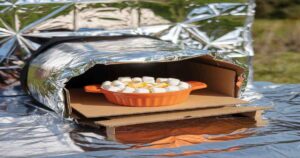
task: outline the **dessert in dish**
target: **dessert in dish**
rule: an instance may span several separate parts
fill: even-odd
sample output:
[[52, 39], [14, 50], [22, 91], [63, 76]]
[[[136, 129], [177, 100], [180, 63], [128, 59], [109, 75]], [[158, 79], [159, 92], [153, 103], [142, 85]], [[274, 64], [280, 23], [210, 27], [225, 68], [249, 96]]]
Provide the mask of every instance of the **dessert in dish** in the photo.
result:
[[84, 87], [85, 91], [91, 93], [99, 93], [103, 94], [108, 101], [115, 104], [120, 105], [126, 106], [145, 107], [154, 107], [172, 105], [181, 103], [185, 101], [189, 96], [192, 91], [202, 89], [208, 87], [205, 83], [194, 81], [184, 82], [174, 78], [159, 78], [155, 79], [154, 77], [145, 76], [143, 77], [133, 77], [135, 78], [127, 77], [120, 77], [114, 81], [106, 81], [101, 84], [103, 85], [88, 85]]
[[139, 77], [130, 78], [132, 77], [119, 77], [117, 80], [113, 81], [106, 81], [102, 83], [101, 88], [105, 89], [105, 90], [113, 92], [132, 93], [161, 93], [177, 91], [184, 90], [190, 88], [191, 86], [189, 83], [178, 80], [180, 79], [172, 78], [159, 78], [155, 79], [154, 77], [145, 76], [141, 78]]

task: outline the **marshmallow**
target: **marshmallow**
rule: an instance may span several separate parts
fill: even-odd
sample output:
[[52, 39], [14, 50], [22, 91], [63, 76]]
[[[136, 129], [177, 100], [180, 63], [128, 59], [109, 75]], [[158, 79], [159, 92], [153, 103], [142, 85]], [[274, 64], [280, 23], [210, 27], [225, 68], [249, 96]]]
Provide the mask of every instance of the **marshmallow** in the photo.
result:
[[124, 83], [125, 82], [131, 82], [133, 80], [129, 77], [119, 77], [118, 80]]
[[144, 88], [139, 88], [135, 90], [135, 93], [150, 93], [150, 91], [148, 89]]
[[112, 82], [112, 85], [115, 86], [126, 85], [124, 83], [118, 80], [116, 80]]
[[101, 84], [103, 85], [111, 85], [113, 83], [110, 81], [106, 81]]
[[125, 87], [122, 92], [125, 93], [131, 93], [135, 92], [135, 88], [127, 87]]
[[172, 86], [177, 86], [180, 82], [180, 80], [178, 79], [173, 78], [169, 78], [168, 81], [168, 83]]
[[112, 84], [113, 86], [118, 88], [119, 90], [117, 91], [119, 91], [123, 90], [126, 86], [124, 83], [117, 80], [113, 81]]
[[131, 80], [134, 82], [142, 82], [142, 78], [138, 77], [135, 77]]
[[102, 85], [101, 88], [108, 90], [108, 89], [113, 86], [109, 85]]
[[111, 85], [112, 83], [110, 81], [106, 81], [102, 83], [101, 88], [106, 89], [108, 89]]
[[154, 93], [162, 93], [166, 92], [166, 89], [164, 88], [159, 88], [153, 87], [152, 89], [151, 87], [151, 92]]
[[167, 86], [170, 85], [164, 82], [162, 83], [158, 83], [154, 86], [156, 87], [161, 88], [169, 87]]
[[101, 87], [106, 90], [114, 92], [131, 93], [163, 93], [167, 92], [178, 91], [187, 89], [191, 87], [190, 84], [186, 83], [187, 82], [182, 82], [178, 79], [174, 78], [157, 78], [155, 83], [155, 77], [143, 76], [142, 78], [138, 77], [130, 78], [132, 77], [119, 77], [118, 80], [115, 80], [111, 82], [110, 81], [106, 81], [102, 83]]
[[190, 88], [190, 84], [189, 84], [185, 82], [180, 82], [178, 86], [181, 90], [187, 89]]
[[107, 89], [108, 91], [117, 92], [121, 90], [119, 87], [111, 86]]
[[125, 83], [124, 85], [119, 85], [115, 87], [117, 87], [121, 90], [122, 90], [126, 87]]
[[155, 83], [155, 81], [154, 77], [143, 76], [142, 78], [143, 82], [150, 83]]
[[154, 86], [156, 84], [154, 83], [144, 83], [144, 86], [148, 88], [150, 88]]
[[167, 92], [178, 91], [181, 89], [177, 86], [168, 86], [166, 89]]
[[166, 78], [157, 78], [156, 81], [157, 83], [168, 82], [168, 79]]

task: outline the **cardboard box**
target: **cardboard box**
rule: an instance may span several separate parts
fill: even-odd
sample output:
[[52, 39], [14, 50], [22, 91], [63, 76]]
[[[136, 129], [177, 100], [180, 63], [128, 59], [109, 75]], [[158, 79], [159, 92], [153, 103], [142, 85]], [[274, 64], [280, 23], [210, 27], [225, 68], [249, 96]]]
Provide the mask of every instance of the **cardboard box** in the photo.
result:
[[[176, 62], [154, 63], [124, 64], [116, 65], [97, 65], [82, 75], [74, 78], [69, 81], [66, 87], [66, 94], [70, 111], [79, 121], [80, 123], [106, 127], [107, 133], [110, 139], [116, 139], [115, 132], [116, 128], [125, 126], [170, 121], [185, 120], [190, 119], [212, 117], [226, 115], [241, 114], [261, 122], [260, 116], [263, 110], [269, 109], [265, 107], [240, 107], [235, 105], [247, 103], [246, 101], [237, 98], [242, 80], [243, 70], [242, 68], [227, 62], [216, 60], [209, 56], [200, 57]], [[107, 101], [102, 94], [97, 94], [85, 93], [82, 87], [89, 84], [99, 84], [107, 80], [114, 80], [120, 76], [143, 76], [166, 77], [171, 77], [178, 78], [184, 81], [200, 81], [207, 84], [208, 88], [196, 91], [192, 93], [187, 101], [177, 105], [161, 107], [148, 107], [144, 108], [138, 107], [127, 107], [115, 105]]]

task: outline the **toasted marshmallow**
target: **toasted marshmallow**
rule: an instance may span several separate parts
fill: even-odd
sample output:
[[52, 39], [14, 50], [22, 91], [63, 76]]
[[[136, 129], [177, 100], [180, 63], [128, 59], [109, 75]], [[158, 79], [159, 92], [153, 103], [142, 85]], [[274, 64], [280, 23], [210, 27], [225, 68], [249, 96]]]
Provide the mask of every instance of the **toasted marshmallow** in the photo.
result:
[[168, 81], [168, 83], [172, 86], [177, 86], [180, 82], [180, 80], [178, 79], [173, 78], [169, 78]]
[[168, 82], [168, 78], [157, 78], [156, 81], [157, 83]]
[[119, 77], [118, 80], [124, 83], [129, 82], [133, 81], [132, 80], [131, 77]]
[[121, 91], [124, 93], [134, 93], [135, 92], [135, 88], [127, 87], [126, 87]]
[[155, 81], [154, 77], [144, 76], [142, 78], [143, 82], [150, 83], [155, 83]]
[[178, 91], [181, 89], [177, 86], [168, 86], [166, 89], [167, 92]]
[[158, 83], [154, 85], [155, 87], [160, 88], [165, 88], [169, 86], [169, 84], [164, 82], [160, 83]]
[[118, 92], [121, 91], [121, 88], [113, 86], [111, 86], [106, 90], [114, 92]]
[[144, 88], [137, 88], [135, 91], [135, 93], [150, 93], [150, 91], [148, 89]]
[[134, 82], [142, 82], [143, 81], [142, 78], [138, 77], [135, 77], [131, 80]]
[[181, 90], [187, 89], [190, 88], [190, 84], [189, 84], [185, 82], [180, 82], [178, 86]]
[[165, 88], [159, 88], [153, 87], [152, 89], [151, 87], [151, 92], [154, 93], [163, 93], [167, 91]]

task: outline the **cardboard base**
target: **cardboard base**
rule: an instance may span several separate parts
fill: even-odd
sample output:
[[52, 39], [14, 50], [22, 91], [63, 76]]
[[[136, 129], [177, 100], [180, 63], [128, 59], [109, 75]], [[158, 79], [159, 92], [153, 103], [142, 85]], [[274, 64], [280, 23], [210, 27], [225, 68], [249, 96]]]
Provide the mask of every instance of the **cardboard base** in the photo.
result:
[[222, 95], [211, 91], [201, 90], [191, 95], [187, 101], [179, 105], [160, 107], [149, 107], [145, 108], [137, 107], [127, 107], [115, 105], [107, 101], [103, 95], [97, 94], [86, 93], [81, 89], [69, 89], [70, 95], [71, 107], [82, 116], [81, 118], [81, 123], [86, 124], [93, 124], [93, 125], [105, 127], [107, 135], [110, 140], [116, 140], [116, 128], [133, 125], [154, 123], [163, 122], [193, 119], [238, 114], [248, 117], [256, 121], [258, 126], [264, 125], [266, 123], [261, 118], [261, 113], [266, 109], [270, 109], [267, 107], [237, 107], [232, 105], [247, 103], [247, 102], [239, 99]]
[[119, 106], [108, 102], [102, 94], [98, 94], [88, 93], [85, 92], [81, 89], [69, 89], [70, 97], [71, 107], [81, 114], [83, 116], [87, 118], [99, 118], [115, 116], [133, 115], [140, 114], [145, 114], [161, 112], [165, 112], [187, 110], [203, 108], [208, 108], [224, 106], [230, 106], [238, 104], [243, 104], [248, 102], [233, 97], [227, 96], [214, 92], [206, 90], [202, 90], [198, 91], [192, 93], [186, 102], [179, 104], [170, 106], [158, 107], [131, 107]]
[[265, 125], [266, 121], [262, 120], [261, 115], [264, 110], [268, 109], [268, 107], [221, 107], [217, 108], [203, 109], [197, 110], [193, 110], [177, 112], [173, 112], [156, 114], [140, 115], [135, 116], [113, 117], [107, 119], [109, 120], [95, 121], [94, 124], [106, 127], [106, 132], [108, 139], [112, 140], [117, 141], [116, 132], [116, 128], [121, 127], [133, 125], [143, 124], [152, 123], [150, 124], [161, 122], [175, 121], [182, 120], [186, 120], [199, 118], [203, 118], [219, 116], [223, 116], [237, 114], [245, 116], [250, 118], [256, 121], [256, 125], [259, 126]]

